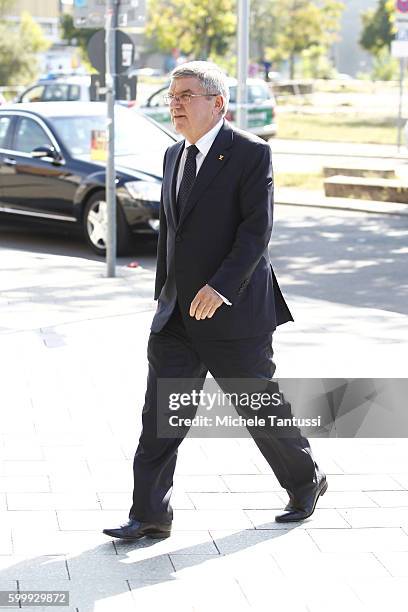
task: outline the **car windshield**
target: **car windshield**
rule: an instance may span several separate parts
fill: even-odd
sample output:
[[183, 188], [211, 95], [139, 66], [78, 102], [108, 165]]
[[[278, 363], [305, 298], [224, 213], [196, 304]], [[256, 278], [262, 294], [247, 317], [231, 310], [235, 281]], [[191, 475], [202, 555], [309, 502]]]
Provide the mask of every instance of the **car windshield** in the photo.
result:
[[[133, 110], [118, 107], [115, 111], [115, 156], [139, 156], [145, 160], [152, 159], [162, 164], [164, 153], [175, 141], [169, 135]], [[58, 134], [73, 157], [89, 161], [98, 159], [95, 155], [95, 151], [98, 147], [97, 143], [103, 141], [106, 124], [106, 115], [100, 115], [84, 116], [62, 116], [50, 118]]]

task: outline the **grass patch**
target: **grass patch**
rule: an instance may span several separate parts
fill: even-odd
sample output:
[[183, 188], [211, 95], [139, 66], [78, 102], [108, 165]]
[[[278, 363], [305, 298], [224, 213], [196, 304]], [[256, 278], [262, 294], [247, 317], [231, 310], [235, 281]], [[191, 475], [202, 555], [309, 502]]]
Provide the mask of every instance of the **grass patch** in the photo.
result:
[[323, 177], [322, 173], [282, 173], [276, 172], [274, 178], [276, 188], [277, 187], [289, 187], [314, 190], [323, 190]]
[[334, 113], [329, 115], [315, 115], [296, 113], [278, 113], [277, 118], [278, 129], [276, 134], [280, 138], [348, 142], [375, 144], [396, 144], [397, 136], [396, 117], [383, 117]]

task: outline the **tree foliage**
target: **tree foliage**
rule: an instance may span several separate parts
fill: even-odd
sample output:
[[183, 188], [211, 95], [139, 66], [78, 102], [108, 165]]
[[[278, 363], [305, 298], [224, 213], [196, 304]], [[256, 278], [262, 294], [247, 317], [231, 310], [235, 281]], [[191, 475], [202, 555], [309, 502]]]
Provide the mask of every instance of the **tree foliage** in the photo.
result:
[[207, 59], [215, 55], [223, 55], [227, 50], [230, 42], [236, 31], [235, 0], [191, 0], [187, 2], [183, 0], [150, 0], [146, 32], [146, 36], [152, 47], [165, 52], [171, 52], [172, 48], [177, 48], [187, 55], [192, 55], [196, 59]]
[[362, 14], [362, 19], [363, 27], [360, 39], [360, 45], [375, 56], [379, 55], [380, 51], [386, 47], [390, 49], [395, 33], [394, 15], [395, 13], [395, 4], [394, 0], [379, 0], [378, 5], [376, 9], [369, 9]]
[[38, 53], [46, 50], [50, 46], [50, 42], [46, 39], [40, 26], [36, 23], [28, 12], [22, 12], [21, 19], [18, 28], [14, 29], [10, 28], [10, 23], [3, 20], [0, 21], [0, 84], [7, 85], [25, 84], [33, 80], [38, 75]]
[[80, 48], [84, 53], [87, 53], [87, 46], [89, 41], [92, 36], [96, 31], [95, 29], [85, 28], [75, 28], [73, 18], [70, 14], [64, 13], [61, 17], [60, 21], [61, 35], [62, 39], [67, 41], [68, 43], [75, 42]]
[[276, 41], [277, 23], [274, 10], [275, 4], [275, 0], [251, 0], [250, 9], [250, 33], [252, 45], [256, 48], [258, 62], [268, 58], [266, 49], [275, 46]]
[[272, 5], [275, 28], [273, 36], [274, 40], [274, 46], [268, 48], [269, 58], [273, 60], [289, 60], [290, 77], [294, 79], [295, 59], [304, 51], [316, 47], [327, 51], [329, 47], [337, 38], [337, 33], [340, 28], [340, 18], [345, 4], [337, 0], [276, 0]]
[[15, 3], [15, 0], [0, 0], [0, 19], [1, 21], [4, 17], [7, 11], [8, 11], [12, 8]]

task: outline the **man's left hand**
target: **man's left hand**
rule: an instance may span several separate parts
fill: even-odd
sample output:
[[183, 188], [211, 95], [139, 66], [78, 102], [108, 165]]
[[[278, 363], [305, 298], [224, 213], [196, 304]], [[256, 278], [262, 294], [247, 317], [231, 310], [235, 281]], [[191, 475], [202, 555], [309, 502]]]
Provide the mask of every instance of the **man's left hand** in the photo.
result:
[[208, 285], [206, 285], [198, 291], [191, 303], [189, 313], [191, 317], [194, 317], [198, 320], [212, 317], [217, 309], [223, 304], [223, 299]]

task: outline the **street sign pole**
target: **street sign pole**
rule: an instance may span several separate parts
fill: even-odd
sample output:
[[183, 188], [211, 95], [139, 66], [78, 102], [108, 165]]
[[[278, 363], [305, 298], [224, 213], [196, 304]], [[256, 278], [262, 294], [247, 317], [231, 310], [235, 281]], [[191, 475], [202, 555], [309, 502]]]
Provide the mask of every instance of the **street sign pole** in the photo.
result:
[[247, 101], [247, 87], [248, 65], [249, 41], [249, 22], [250, 0], [238, 0], [238, 36], [237, 40], [238, 56], [238, 64], [237, 75], [238, 79], [237, 94], [237, 125], [245, 130], [247, 126], [247, 113], [244, 105]]
[[106, 64], [106, 73], [105, 77], [106, 85], [107, 119], [107, 139], [106, 187], [107, 225], [106, 260], [107, 268], [107, 277], [115, 277], [116, 253], [116, 200], [115, 177], [114, 140], [115, 130], [114, 115], [115, 93], [116, 70], [115, 53], [116, 21], [117, 17], [117, 0], [107, 0], [106, 9], [105, 38]]

